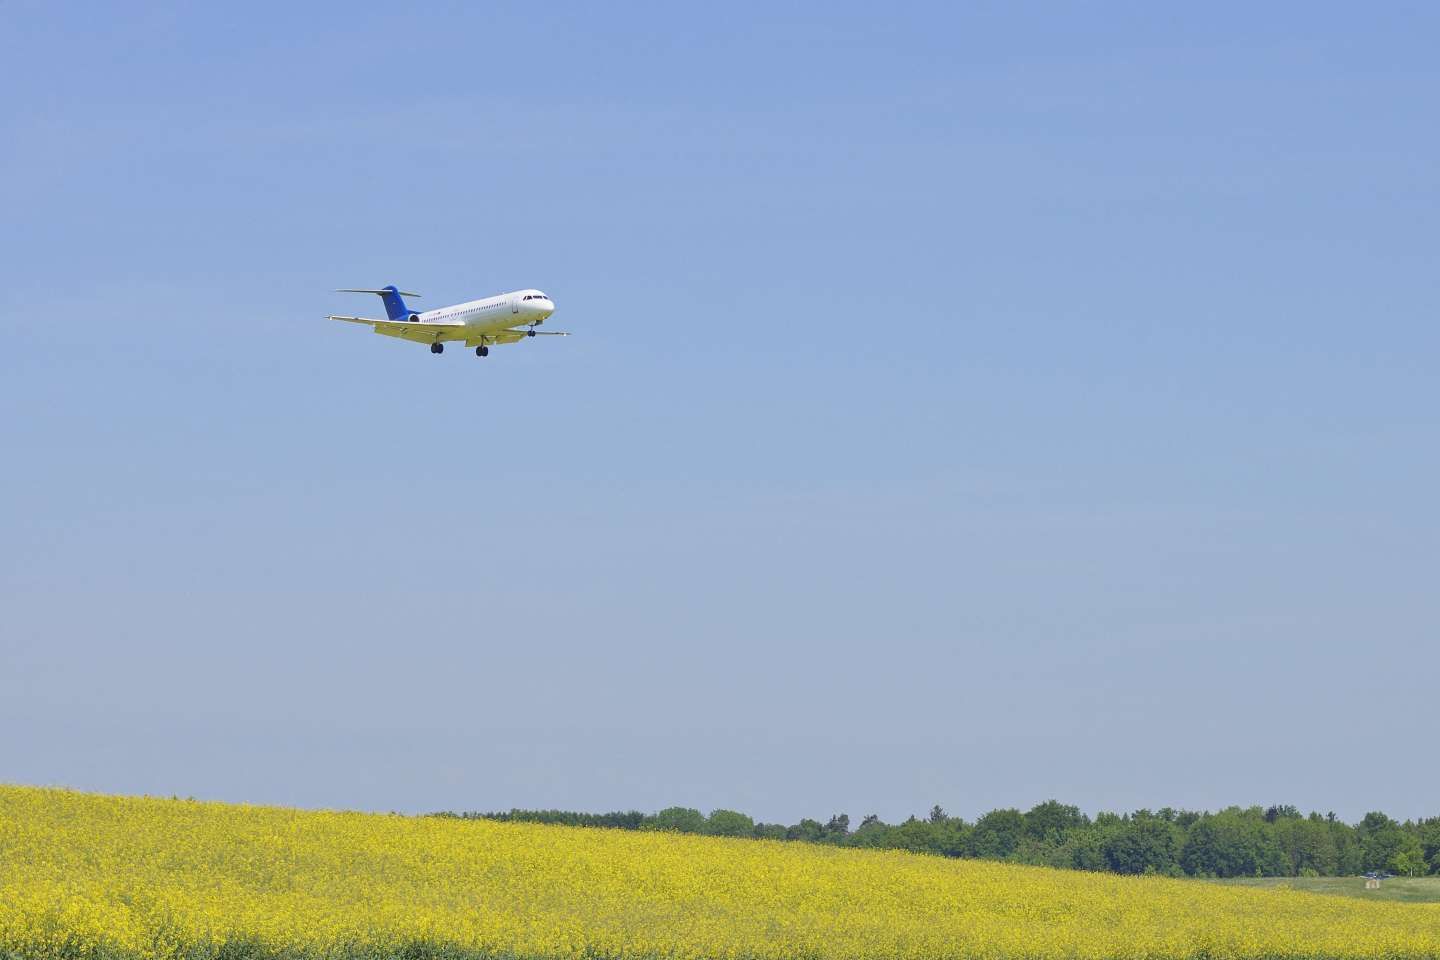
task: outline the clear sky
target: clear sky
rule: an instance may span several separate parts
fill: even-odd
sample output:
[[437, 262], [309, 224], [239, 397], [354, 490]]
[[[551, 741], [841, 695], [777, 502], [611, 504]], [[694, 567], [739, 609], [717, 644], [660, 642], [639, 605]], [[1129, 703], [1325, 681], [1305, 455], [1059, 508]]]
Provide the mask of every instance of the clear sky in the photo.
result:
[[[1440, 224], [1439, 11], [1433, 4], [794, 4], [74, 5], [6, 4], [6, 56], [0, 64], [0, 326], [0, 781], [365, 809], [735, 807], [769, 820], [1023, 807], [1054, 796], [1089, 810], [1289, 802], [1346, 816], [1440, 814], [1440, 442]], [[534, 285], [558, 301], [550, 326], [576, 335], [442, 357], [323, 317], [380, 307], [332, 288], [392, 284], [423, 292], [428, 306]]]

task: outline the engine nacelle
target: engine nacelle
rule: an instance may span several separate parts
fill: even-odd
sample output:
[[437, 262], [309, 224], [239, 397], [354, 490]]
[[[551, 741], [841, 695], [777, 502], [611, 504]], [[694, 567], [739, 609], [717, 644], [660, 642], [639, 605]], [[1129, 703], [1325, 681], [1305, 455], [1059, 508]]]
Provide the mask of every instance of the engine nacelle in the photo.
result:
[[420, 317], [417, 313], [413, 313], [409, 315], [408, 320], [413, 323], [414, 322], [419, 322]]

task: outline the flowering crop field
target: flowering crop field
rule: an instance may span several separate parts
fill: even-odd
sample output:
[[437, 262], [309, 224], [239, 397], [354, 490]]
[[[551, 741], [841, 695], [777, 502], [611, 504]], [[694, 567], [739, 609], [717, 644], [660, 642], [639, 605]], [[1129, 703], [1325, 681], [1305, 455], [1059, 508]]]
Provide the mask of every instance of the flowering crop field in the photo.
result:
[[1440, 904], [1373, 903], [1288, 891], [1254, 890], [1195, 881], [1123, 877], [800, 844], [494, 822], [292, 810], [0, 786], [0, 957], [113, 960], [148, 958], [415, 958], [783, 960], [973, 958], [1000, 960], [1242, 960], [1440, 957]]

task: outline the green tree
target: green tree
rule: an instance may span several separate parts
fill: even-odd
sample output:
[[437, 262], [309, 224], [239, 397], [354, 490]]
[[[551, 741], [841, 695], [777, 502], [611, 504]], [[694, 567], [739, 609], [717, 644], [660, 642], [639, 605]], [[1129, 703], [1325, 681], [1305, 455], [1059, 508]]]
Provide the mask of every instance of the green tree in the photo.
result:
[[787, 833], [787, 829], [783, 824], [761, 823], [757, 823], [754, 828], [753, 836], [759, 839], [784, 840], [788, 838]]
[[1417, 842], [1416, 844], [1400, 850], [1390, 856], [1385, 868], [1396, 875], [1416, 877], [1424, 875], [1426, 869], [1426, 865]]
[[1005, 859], [1014, 852], [1025, 832], [1024, 814], [1014, 808], [992, 810], [977, 821], [969, 837], [969, 854], [974, 857], [990, 859]]
[[1014, 851], [1007, 858], [1008, 862], [1036, 866], [1049, 866], [1056, 857], [1058, 848], [1053, 844], [1026, 836], [1022, 836]]
[[1109, 828], [1101, 829], [1092, 827], [1086, 830], [1072, 832], [1058, 852], [1060, 855], [1055, 865], [1075, 869], [1094, 871], [1103, 871], [1109, 869], [1104, 853], [1104, 844], [1109, 836]]
[[814, 819], [805, 818], [795, 825], [786, 828], [786, 839], [807, 842], [820, 842], [824, 836], [824, 826]]
[[939, 841], [940, 834], [945, 828], [943, 817], [940, 821], [928, 820], [922, 821], [912, 816], [901, 824], [888, 830], [887, 843], [889, 847], [920, 853], [943, 853]]
[[1266, 829], [1267, 825], [1258, 811], [1243, 811], [1231, 808], [1217, 814], [1204, 816], [1190, 828], [1181, 851], [1180, 862], [1185, 872], [1193, 876], [1235, 877], [1240, 876], [1276, 876], [1289, 874], [1289, 864], [1274, 838]]
[[1330, 827], [1323, 820], [1291, 818], [1287, 817], [1273, 821], [1273, 832], [1277, 843], [1286, 856], [1289, 868], [1287, 872], [1292, 876], [1306, 875], [1327, 876], [1336, 875], [1339, 869], [1339, 853]]
[[1111, 871], [1124, 874], [1168, 873], [1176, 866], [1179, 849], [1179, 840], [1176, 830], [1170, 823], [1152, 816], [1146, 816], [1132, 819], [1110, 834], [1101, 845], [1101, 851], [1106, 865]]
[[1369, 812], [1356, 827], [1362, 851], [1362, 869], [1367, 870], [1389, 870], [1391, 858], [1408, 849], [1406, 834], [1398, 823], [1382, 812]]
[[1329, 830], [1337, 851], [1337, 863], [1336, 876], [1352, 876], [1362, 872], [1364, 855], [1356, 829], [1330, 814], [1326, 819], [1326, 825]]
[[1188, 830], [1193, 824], [1199, 820], [1202, 814], [1195, 811], [1181, 810], [1176, 812], [1173, 819], [1177, 826], [1183, 829]]
[[660, 811], [646, 825], [649, 829], [662, 831], [699, 834], [706, 831], [706, 817], [698, 810], [693, 808], [671, 807]]
[[935, 852], [948, 857], [961, 857], [966, 855], [972, 828], [960, 817], [950, 817], [940, 824], [933, 825], [932, 841], [935, 847]]
[[1303, 816], [1297, 807], [1286, 804], [1271, 806], [1265, 811], [1264, 818], [1268, 823], [1275, 823], [1282, 820], [1293, 819], [1299, 819]]
[[886, 848], [892, 846], [891, 837], [891, 828], [881, 820], [877, 814], [870, 814], [863, 818], [860, 826], [848, 837], [847, 844], [854, 846], [876, 848]]
[[1440, 874], [1440, 817], [1420, 821], [1419, 838], [1424, 859], [1430, 873]]
[[1052, 799], [1037, 805], [1024, 814], [1024, 835], [1037, 840], [1059, 843], [1063, 841], [1070, 831], [1084, 827], [1089, 823], [1088, 818], [1075, 806], [1062, 804]]
[[732, 810], [716, 809], [711, 812], [704, 825], [704, 833], [714, 836], [737, 837], [748, 837], [754, 835], [755, 823], [750, 816]]

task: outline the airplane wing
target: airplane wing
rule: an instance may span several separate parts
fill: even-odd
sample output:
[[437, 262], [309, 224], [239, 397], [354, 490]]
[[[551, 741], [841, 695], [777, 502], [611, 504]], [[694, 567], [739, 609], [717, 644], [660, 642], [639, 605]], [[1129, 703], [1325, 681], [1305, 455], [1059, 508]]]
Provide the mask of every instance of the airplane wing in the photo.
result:
[[371, 325], [375, 333], [414, 342], [429, 344], [464, 340], [467, 347], [487, 346], [514, 343], [532, 336], [570, 336], [565, 332], [532, 330], [528, 327], [481, 333], [467, 327], [462, 321], [440, 322], [424, 322], [394, 321], [354, 316], [330, 315], [328, 319]]
[[[527, 338], [531, 333], [530, 328], [524, 328], [504, 330], [470, 337], [466, 342], [466, 346], [495, 345], [514, 343]], [[569, 336], [569, 333], [557, 331], [537, 331], [533, 335], [540, 336]]]
[[375, 333], [422, 343], [432, 343], [464, 339], [464, 323], [460, 321], [446, 322], [423, 322], [394, 321], [360, 317], [330, 315], [328, 319], [371, 325]]

